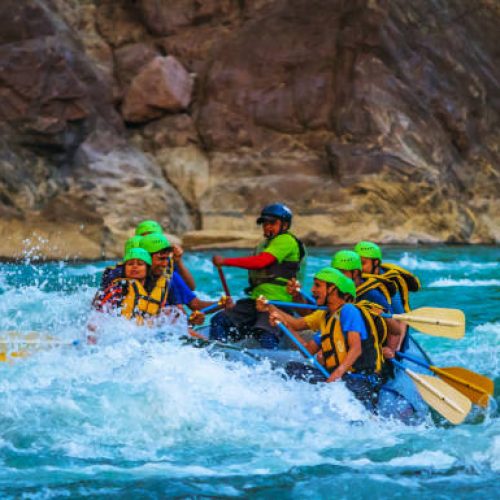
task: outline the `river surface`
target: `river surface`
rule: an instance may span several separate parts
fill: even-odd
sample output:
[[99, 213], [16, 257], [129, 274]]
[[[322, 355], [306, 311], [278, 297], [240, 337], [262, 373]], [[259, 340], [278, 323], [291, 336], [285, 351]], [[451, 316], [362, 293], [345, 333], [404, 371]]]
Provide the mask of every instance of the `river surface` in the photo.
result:
[[[153, 341], [151, 331], [140, 329], [118, 318], [101, 320], [102, 338], [98, 346], [61, 346], [36, 352], [27, 358], [0, 363], [0, 498], [120, 497], [125, 498], [203, 497], [304, 498], [377, 498], [386, 497], [425, 498], [499, 498], [500, 426], [496, 402], [485, 412], [474, 411], [465, 424], [453, 428], [433, 418], [416, 427], [373, 419], [353, 400], [342, 383], [312, 386], [302, 382], [285, 380], [266, 363], [255, 368], [209, 356], [205, 350], [182, 345], [177, 339], [181, 326], [170, 326], [168, 342]], [[459, 341], [414, 334], [438, 366], [461, 365], [499, 381], [500, 305], [499, 247], [385, 248], [385, 259], [410, 269], [420, 277], [425, 289], [412, 297], [412, 307], [431, 306], [461, 308], [467, 315], [466, 337]], [[90, 303], [106, 263], [61, 263], [41, 264], [29, 258], [22, 264], [0, 264], [0, 326], [1, 331], [44, 332], [67, 342], [84, 337], [90, 313]], [[201, 298], [218, 298], [222, 290], [207, 253], [193, 253], [185, 259], [196, 278]], [[312, 273], [329, 262], [332, 250], [312, 250], [308, 265], [309, 286]], [[235, 296], [245, 287], [245, 273], [228, 267], [225, 275]]]

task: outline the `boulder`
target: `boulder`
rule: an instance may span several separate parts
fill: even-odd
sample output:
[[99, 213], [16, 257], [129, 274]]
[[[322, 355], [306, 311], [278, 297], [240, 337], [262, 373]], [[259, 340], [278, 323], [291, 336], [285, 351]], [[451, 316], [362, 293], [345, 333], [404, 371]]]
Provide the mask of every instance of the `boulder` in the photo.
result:
[[158, 56], [158, 52], [152, 45], [143, 43], [134, 43], [125, 45], [115, 50], [114, 53], [116, 68], [116, 73], [121, 85], [123, 89], [127, 89], [133, 79], [145, 65]]
[[193, 79], [180, 63], [172, 56], [165, 57], [157, 56], [142, 68], [138, 75], [133, 79], [126, 94], [122, 108], [122, 115], [127, 122], [145, 122], [161, 116], [165, 111], [178, 112], [187, 108], [190, 104], [193, 86]]

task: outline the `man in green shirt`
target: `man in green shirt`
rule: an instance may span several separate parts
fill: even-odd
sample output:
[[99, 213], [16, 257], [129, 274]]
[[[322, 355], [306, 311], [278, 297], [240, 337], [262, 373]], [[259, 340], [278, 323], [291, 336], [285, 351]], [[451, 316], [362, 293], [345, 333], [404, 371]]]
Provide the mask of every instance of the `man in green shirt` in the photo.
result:
[[257, 220], [257, 224], [262, 224], [265, 240], [256, 247], [255, 255], [237, 258], [225, 258], [217, 254], [212, 259], [215, 266], [230, 266], [242, 268], [249, 270], [249, 287], [245, 290], [250, 297], [236, 301], [234, 307], [218, 314], [212, 318], [210, 329], [210, 338], [225, 341], [229, 340], [236, 341], [246, 336], [256, 337], [264, 348], [278, 348], [280, 332], [278, 328], [270, 325], [268, 319], [268, 313], [256, 311], [255, 300], [258, 296], [263, 296], [270, 300], [292, 301], [291, 295], [287, 293], [286, 284], [289, 279], [299, 277], [302, 271], [305, 254], [305, 249], [303, 245], [289, 230], [292, 220], [292, 212], [287, 206], [280, 203], [265, 206]]

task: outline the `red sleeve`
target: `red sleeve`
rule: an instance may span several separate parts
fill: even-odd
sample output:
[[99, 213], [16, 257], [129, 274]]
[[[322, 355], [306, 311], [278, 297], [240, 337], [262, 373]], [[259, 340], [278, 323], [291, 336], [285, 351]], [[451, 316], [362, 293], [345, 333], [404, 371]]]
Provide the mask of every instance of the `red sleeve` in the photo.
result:
[[256, 270], [264, 268], [276, 262], [276, 258], [270, 253], [263, 252], [255, 256], [244, 257], [234, 258], [228, 258], [224, 259], [223, 266], [229, 266], [243, 268], [249, 270]]

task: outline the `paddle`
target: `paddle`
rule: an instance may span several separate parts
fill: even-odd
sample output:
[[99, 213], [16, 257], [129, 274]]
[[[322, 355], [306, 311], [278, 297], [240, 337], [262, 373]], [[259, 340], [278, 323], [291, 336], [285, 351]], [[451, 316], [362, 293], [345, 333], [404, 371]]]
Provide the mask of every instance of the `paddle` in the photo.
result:
[[225, 293], [227, 297], [231, 297], [231, 294], [229, 289], [227, 283], [224, 273], [221, 267], [217, 266], [217, 268], [220, 280], [223, 287], [224, 293]]
[[287, 336], [298, 348], [302, 353], [326, 378], [331, 377], [329, 373], [316, 359], [296, 338], [293, 334], [283, 323], [277, 321], [277, 325], [282, 332], [287, 335]]
[[[18, 358], [23, 358], [31, 355], [28, 349], [33, 350], [34, 346], [43, 347], [52, 347], [64, 345], [68, 345], [76, 346], [81, 342], [77, 340], [72, 341], [68, 341], [55, 338], [49, 335], [49, 334], [33, 332], [25, 334], [15, 331], [9, 331], [7, 332], [2, 332], [0, 335], [0, 346], [0, 362], [6, 362]], [[12, 346], [8, 350], [6, 346]], [[16, 350], [12, 350], [13, 346]]]
[[492, 380], [469, 370], [459, 367], [441, 368], [431, 365], [424, 360], [415, 357], [405, 353], [397, 352], [398, 356], [430, 370], [467, 397], [474, 403], [483, 407], [487, 407], [489, 402], [489, 395], [493, 395], [494, 389], [494, 384]]
[[465, 333], [465, 316], [462, 310], [455, 309], [423, 307], [418, 309], [413, 310], [408, 313], [390, 315], [385, 313], [380, 316], [387, 317], [402, 321], [419, 331], [433, 336], [444, 337], [452, 339], [459, 339], [463, 337]]
[[406, 368], [399, 362], [395, 360], [391, 360], [394, 365], [405, 372], [413, 381], [419, 393], [429, 406], [430, 406], [454, 425], [458, 425], [463, 421], [470, 411], [472, 405], [470, 400], [445, 382], [436, 377], [416, 373]]
[[54, 345], [77, 345], [81, 342], [78, 340], [69, 341], [56, 338], [48, 334], [36, 332], [32, 332], [25, 334], [15, 331], [8, 331], [0, 333], [0, 345], [45, 345], [49, 346]]
[[[455, 339], [463, 338], [465, 331], [465, 318], [464, 314], [461, 310], [438, 308], [424, 307], [402, 314], [396, 314], [382, 313], [381, 317], [397, 319], [404, 322], [421, 332], [430, 335]], [[267, 303], [280, 307], [326, 310], [326, 306], [279, 301], [273, 301], [269, 300]]]
[[301, 290], [299, 290], [301, 294], [308, 303], [316, 305], [316, 300], [312, 296], [305, 292]]
[[205, 314], [210, 313], [212, 312], [225, 303], [224, 298], [224, 297], [218, 301], [206, 307], [199, 310], [196, 310], [192, 312], [189, 318], [190, 323], [191, 322], [191, 318], [198, 313], [202, 313]]
[[314, 304], [298, 303], [281, 301], [271, 300], [267, 300], [266, 303], [277, 306], [277, 307], [288, 308], [308, 309], [313, 310], [327, 310], [327, 306], [319, 306]]

